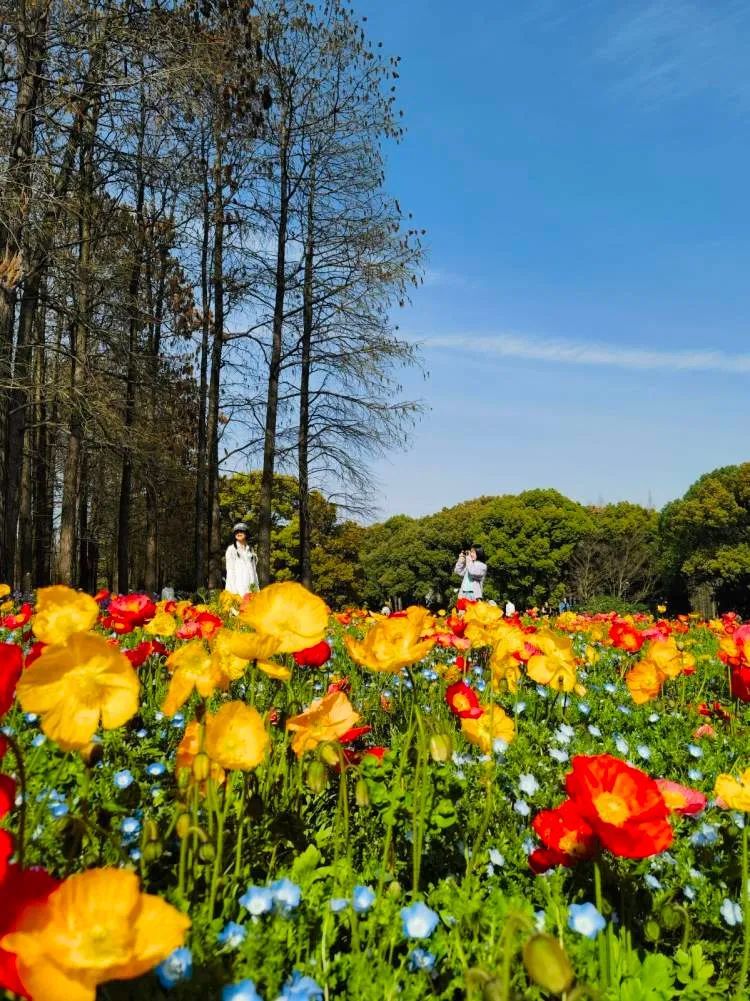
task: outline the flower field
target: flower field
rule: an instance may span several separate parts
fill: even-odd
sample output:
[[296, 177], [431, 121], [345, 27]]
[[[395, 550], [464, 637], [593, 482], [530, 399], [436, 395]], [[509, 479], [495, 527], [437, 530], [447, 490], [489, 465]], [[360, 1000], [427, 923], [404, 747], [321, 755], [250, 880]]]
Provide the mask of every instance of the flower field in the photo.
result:
[[59, 586], [40, 590], [35, 606], [4, 599], [0, 629], [0, 990], [41, 1001], [198, 998], [232, 1001], [312, 1001], [319, 998], [580, 999], [651, 1001], [746, 998], [750, 955], [747, 816], [750, 811], [750, 627], [731, 614], [717, 620], [563, 614], [548, 620], [532, 612], [506, 620], [494, 604], [471, 601], [436, 615], [416, 607], [386, 618], [356, 609], [335, 614], [299, 584], [282, 583], [237, 601], [225, 594], [202, 606], [185, 601], [153, 602], [146, 595], [90, 596]]

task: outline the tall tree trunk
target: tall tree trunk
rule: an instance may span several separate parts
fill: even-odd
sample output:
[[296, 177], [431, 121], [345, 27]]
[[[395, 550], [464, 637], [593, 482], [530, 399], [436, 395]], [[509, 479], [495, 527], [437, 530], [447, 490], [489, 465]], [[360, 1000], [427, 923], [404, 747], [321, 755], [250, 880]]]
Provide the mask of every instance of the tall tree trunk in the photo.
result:
[[208, 364], [210, 329], [211, 291], [209, 279], [209, 242], [211, 225], [208, 153], [204, 150], [203, 171], [203, 226], [201, 256], [201, 284], [202, 330], [200, 360], [199, 401], [195, 497], [194, 550], [194, 587], [199, 590], [206, 582], [206, 553], [208, 546], [207, 519], [207, 465], [206, 442]]
[[280, 196], [276, 259], [275, 298], [272, 328], [272, 344], [269, 370], [262, 473], [259, 500], [258, 574], [261, 587], [270, 583], [272, 512], [279, 388], [282, 357], [286, 283], [286, 256], [289, 204], [288, 132], [284, 125], [279, 153], [280, 165]]
[[217, 121], [215, 140], [214, 179], [214, 200], [213, 289], [214, 319], [212, 333], [210, 379], [208, 393], [207, 438], [209, 551], [208, 558], [209, 567], [208, 586], [213, 589], [220, 586], [221, 565], [220, 561], [221, 533], [218, 498], [219, 480], [218, 436], [219, 424], [220, 380], [224, 331], [224, 282], [223, 259], [224, 216], [223, 141], [221, 126]]
[[[152, 270], [150, 258], [146, 259], [146, 285], [149, 307], [149, 314], [152, 318], [149, 328], [149, 353], [151, 364], [151, 379], [149, 403], [149, 419], [151, 427], [155, 426], [157, 417], [159, 358], [164, 307], [168, 252], [165, 244], [161, 244], [159, 254], [156, 301], [152, 302]], [[145, 585], [146, 591], [151, 593], [157, 591], [161, 584], [161, 569], [159, 557], [159, 516], [158, 491], [153, 473], [146, 481], [146, 550]]]
[[135, 412], [137, 372], [137, 358], [141, 320], [139, 304], [139, 294], [145, 238], [145, 231], [143, 214], [145, 198], [145, 178], [143, 166], [143, 151], [146, 123], [145, 97], [141, 89], [141, 110], [136, 167], [135, 225], [136, 229], [128, 291], [127, 307], [129, 312], [128, 325], [128, 357], [126, 375], [123, 454], [118, 511], [118, 589], [122, 594], [129, 591], [130, 551], [130, 520], [132, 496], [133, 456], [130, 438], [135, 419]]
[[307, 227], [304, 256], [303, 303], [303, 323], [301, 347], [300, 400], [299, 411], [298, 446], [299, 520], [299, 571], [301, 583], [307, 588], [312, 589], [311, 542], [311, 524], [309, 498], [309, 468], [308, 447], [309, 443], [311, 350], [313, 327], [313, 288], [315, 247], [314, 236], [315, 174], [314, 164], [312, 165], [307, 208]]
[[[17, 96], [12, 129], [7, 139], [8, 157], [4, 188], [0, 193], [4, 206], [4, 239], [0, 240], [0, 261], [7, 265], [13, 258], [26, 272], [28, 243], [26, 228], [32, 197], [32, 175], [35, 135], [38, 122], [38, 106], [43, 85], [43, 67], [46, 54], [49, 4], [44, 0], [20, 0], [17, 10], [16, 35], [18, 62]], [[26, 326], [19, 326], [18, 339], [14, 346], [17, 281], [0, 282], [0, 579], [11, 580], [14, 573], [24, 432], [26, 420], [26, 403], [28, 364], [26, 342], [21, 339], [28, 331], [28, 316]]]

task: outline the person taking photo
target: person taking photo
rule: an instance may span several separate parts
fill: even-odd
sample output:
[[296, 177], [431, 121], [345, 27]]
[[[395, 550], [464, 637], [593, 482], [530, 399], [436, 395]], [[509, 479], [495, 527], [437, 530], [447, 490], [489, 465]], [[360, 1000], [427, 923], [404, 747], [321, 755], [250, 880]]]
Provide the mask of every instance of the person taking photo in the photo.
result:
[[474, 545], [467, 550], [463, 550], [459, 555], [453, 572], [462, 577], [462, 582], [459, 592], [459, 597], [465, 597], [477, 600], [482, 598], [484, 580], [487, 573], [487, 564], [483, 548], [479, 545]]

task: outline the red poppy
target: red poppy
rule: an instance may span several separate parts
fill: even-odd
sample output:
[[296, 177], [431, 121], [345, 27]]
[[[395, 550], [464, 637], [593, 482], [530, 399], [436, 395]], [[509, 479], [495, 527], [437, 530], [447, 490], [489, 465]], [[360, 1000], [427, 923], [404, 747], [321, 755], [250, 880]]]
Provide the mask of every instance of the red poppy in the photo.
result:
[[338, 613], [334, 616], [341, 625], [347, 626], [352, 622], [352, 616], [350, 612], [344, 612], [342, 613]]
[[4, 830], [0, 830], [0, 891], [2, 890], [4, 881], [8, 872], [9, 862], [14, 850], [14, 842], [10, 833]]
[[[3, 901], [3, 906], [0, 910], [0, 939], [13, 930], [21, 917], [30, 906], [41, 904], [61, 884], [42, 869], [21, 869], [16, 865], [3, 865], [3, 859], [7, 849], [3, 835], [7, 832], [0, 832], [0, 897]], [[25, 998], [29, 997], [18, 976], [15, 954], [0, 949], [0, 988]]]
[[23, 655], [21, 647], [15, 644], [0, 644], [0, 717], [6, 713], [14, 701], [16, 685], [21, 675], [23, 667]]
[[371, 732], [372, 727], [368, 725], [363, 725], [363, 726], [351, 728], [337, 738], [339, 743], [344, 744], [352, 743], [364, 735]]
[[194, 639], [202, 635], [200, 626], [198, 622], [194, 620], [190, 620], [184, 622], [176, 631], [177, 638], [184, 640]]
[[467, 625], [467, 621], [454, 614], [452, 614], [446, 618], [445, 623], [449, 630], [455, 635], [461, 637], [463, 636]]
[[33, 614], [33, 610], [32, 605], [28, 603], [24, 603], [18, 613], [5, 616], [0, 619], [0, 626], [6, 629], [11, 630], [24, 627], [30, 621]]
[[702, 812], [707, 804], [707, 798], [702, 792], [683, 786], [678, 783], [665, 779], [657, 779], [656, 783], [662, 795], [667, 808], [671, 812], [686, 815], [692, 815]]
[[316, 667], [321, 667], [331, 658], [331, 648], [327, 641], [321, 640], [320, 642], [310, 647], [294, 653], [293, 656], [295, 661], [299, 666]]
[[708, 717], [719, 719], [725, 722], [729, 721], [731, 717], [729, 712], [724, 709], [720, 702], [716, 701], [711, 705], [706, 704], [708, 703], [701, 703], [698, 707], [699, 714]]
[[456, 657], [455, 665], [458, 670], [465, 671], [467, 668], [466, 658], [460, 655]]
[[223, 622], [220, 617], [212, 613], [206, 611], [202, 611], [194, 618], [199, 628], [201, 637], [205, 639], [211, 639], [223, 626]]
[[[383, 757], [388, 750], [388, 748], [381, 746], [376, 746], [361, 750], [356, 750], [348, 748], [343, 748], [343, 756], [347, 765], [355, 765], [360, 764], [365, 757], [371, 756], [382, 762]], [[338, 765], [335, 769], [338, 770]]]
[[623, 621], [614, 621], [610, 627], [609, 632], [609, 637], [614, 647], [632, 653], [639, 651], [643, 644], [644, 640], [644, 635], [631, 624]]
[[570, 867], [575, 861], [572, 857], [553, 849], [541, 848], [537, 848], [530, 855], [528, 859], [528, 863], [533, 872], [538, 875], [542, 874], [555, 867], [560, 866]]
[[587, 821], [605, 848], [616, 855], [631, 858], [642, 858], [660, 853], [671, 845], [674, 833], [667, 819], [668, 811], [659, 787], [653, 779], [638, 769], [608, 754], [592, 756], [576, 755], [572, 761], [572, 771], [566, 775], [566, 788], [583, 819]]
[[456, 610], [460, 612], [460, 611], [464, 611], [471, 605], [476, 604], [476, 600], [462, 597], [457, 600], [456, 605]]
[[16, 784], [13, 778], [7, 775], [0, 774], [0, 818], [8, 814], [14, 805], [16, 796]]
[[0, 732], [0, 761], [4, 757], [7, 752], [9, 745], [6, 737]]
[[107, 615], [100, 618], [101, 625], [103, 629], [115, 632], [119, 635], [124, 635], [133, 631], [135, 627], [133, 622]]
[[738, 699], [743, 702], [750, 702], [750, 667], [733, 668], [730, 677], [730, 693], [732, 697]]
[[582, 816], [572, 800], [566, 800], [556, 808], [539, 812], [532, 822], [532, 827], [544, 843], [545, 847], [551, 850], [561, 858], [553, 864], [570, 866], [583, 859], [591, 858], [599, 850], [599, 843], [593, 829]]
[[110, 591], [106, 588], [100, 588], [94, 596], [94, 600], [98, 603], [100, 603], [106, 600], [110, 597]]
[[142, 625], [155, 616], [156, 612], [156, 607], [153, 601], [146, 594], [132, 593], [127, 595], [119, 596], [112, 598], [108, 607], [108, 611], [111, 618], [127, 623], [133, 627]]
[[450, 710], [458, 717], [476, 719], [482, 716], [484, 711], [479, 704], [478, 694], [465, 682], [460, 680], [446, 689], [445, 698]]
[[351, 683], [349, 677], [344, 677], [333, 681], [328, 685], [327, 694], [339, 691], [339, 692], [348, 693], [351, 689]]

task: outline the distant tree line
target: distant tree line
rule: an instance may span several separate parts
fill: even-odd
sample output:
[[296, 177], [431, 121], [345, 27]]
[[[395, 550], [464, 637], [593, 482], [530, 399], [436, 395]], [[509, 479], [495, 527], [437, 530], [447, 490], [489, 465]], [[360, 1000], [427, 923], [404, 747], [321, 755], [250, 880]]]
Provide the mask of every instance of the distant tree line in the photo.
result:
[[91, 588], [104, 579], [117, 588], [220, 585], [225, 534], [219, 484], [232, 469], [261, 465], [257, 518], [260, 577], [270, 581], [277, 473], [296, 475], [297, 571], [307, 583], [312, 579], [315, 490], [360, 516], [368, 510], [367, 459], [404, 439], [418, 405], [402, 397], [398, 371], [416, 359], [390, 319], [421, 275], [420, 235], [386, 187], [384, 148], [403, 134], [394, 94], [400, 61], [369, 40], [351, 5], [333, 0], [0, 0], [0, 580], [30, 587], [60, 581]]
[[[457, 553], [474, 542], [484, 546], [489, 567], [485, 596], [503, 601], [509, 598], [520, 608], [548, 605], [555, 609], [564, 597], [580, 608], [596, 610], [653, 608], [665, 602], [672, 614], [696, 609], [706, 615], [729, 609], [750, 615], [750, 463], [715, 470], [701, 477], [682, 498], [669, 504], [660, 512], [628, 502], [586, 507], [551, 489], [534, 489], [515, 495], [476, 498], [419, 519], [401, 515], [367, 526], [338, 518], [336, 507], [319, 494], [311, 493], [313, 586], [335, 606], [427, 603], [435, 607], [447, 606], [454, 598], [459, 581], [452, 573]], [[272, 563], [275, 579], [299, 578], [297, 484], [293, 477], [281, 477], [275, 492], [272, 534]], [[226, 523], [241, 516], [256, 531], [260, 473], [252, 473], [223, 480], [220, 495]]]

